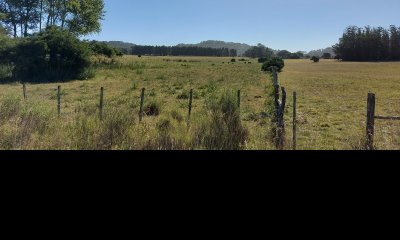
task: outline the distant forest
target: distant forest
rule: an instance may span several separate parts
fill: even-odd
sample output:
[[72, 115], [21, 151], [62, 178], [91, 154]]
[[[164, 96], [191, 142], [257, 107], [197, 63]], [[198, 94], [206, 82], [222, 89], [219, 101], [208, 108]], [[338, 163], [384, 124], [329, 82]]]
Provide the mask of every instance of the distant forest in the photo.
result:
[[164, 56], [200, 56], [231, 57], [235, 57], [238, 55], [236, 49], [220, 48], [205, 48], [201, 47], [181, 46], [142, 46], [136, 45], [131, 48], [130, 54], [135, 55], [141, 55]]
[[141, 46], [130, 43], [115, 41], [104, 42], [109, 45], [118, 49], [123, 53], [127, 55], [172, 55], [179, 56], [177, 55], [186, 56], [213, 56], [234, 57], [239, 56], [255, 58], [262, 58], [275, 55], [287, 59], [291, 59], [308, 58], [312, 56], [322, 57], [324, 53], [329, 53], [332, 57], [335, 56], [332, 48], [329, 48], [312, 51], [308, 53], [299, 51], [294, 53], [292, 53], [286, 50], [277, 50], [271, 49], [261, 44], [255, 46], [251, 46], [246, 44], [229, 42], [210, 40], [195, 44], [179, 44], [173, 47], [159, 46]]
[[333, 46], [333, 48], [336, 54], [336, 58], [341, 59], [344, 61], [400, 61], [400, 28], [392, 25], [388, 30], [381, 27], [373, 28], [369, 26], [362, 28], [351, 26], [346, 29], [341, 39], [340, 37], [339, 43]]

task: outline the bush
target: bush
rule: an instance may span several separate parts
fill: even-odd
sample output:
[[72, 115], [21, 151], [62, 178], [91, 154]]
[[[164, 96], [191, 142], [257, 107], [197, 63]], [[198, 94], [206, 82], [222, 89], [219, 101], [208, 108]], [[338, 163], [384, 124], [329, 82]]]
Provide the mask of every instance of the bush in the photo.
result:
[[273, 67], [279, 72], [281, 72], [283, 69], [285, 64], [283, 59], [279, 57], [272, 57], [272, 58], [268, 60], [262, 65], [262, 69], [263, 71], [267, 71], [271, 72]]
[[150, 116], [158, 116], [161, 112], [161, 106], [159, 102], [153, 101], [151, 102], [145, 106], [144, 111], [145, 115]]
[[52, 27], [39, 34], [29, 38], [22, 40], [15, 46], [12, 60], [15, 64], [14, 73], [15, 77], [24, 82], [51, 82], [73, 80], [87, 78], [87, 70], [90, 66], [90, 58], [91, 52], [86, 43], [82, 42], [78, 38], [67, 31]]
[[231, 62], [236, 62], [236, 59], [231, 59]]
[[91, 41], [89, 44], [90, 48], [95, 55], [103, 55], [109, 58], [111, 58], [115, 56], [122, 56], [123, 54], [121, 51], [115, 48], [110, 46], [103, 42]]
[[263, 63], [267, 61], [269, 59], [265, 58], [258, 58], [258, 63]]
[[311, 60], [315, 63], [319, 62], [320, 60], [318, 57], [314, 56], [309, 60]]

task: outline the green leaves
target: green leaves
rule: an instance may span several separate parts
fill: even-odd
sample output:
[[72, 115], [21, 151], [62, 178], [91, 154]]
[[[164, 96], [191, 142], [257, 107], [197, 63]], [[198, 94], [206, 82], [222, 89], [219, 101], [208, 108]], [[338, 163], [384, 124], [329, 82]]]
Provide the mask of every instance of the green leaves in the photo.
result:
[[279, 72], [281, 72], [285, 65], [283, 59], [279, 57], [273, 57], [269, 59], [262, 65], [262, 70], [265, 71], [271, 72], [272, 71], [272, 67], [276, 67], [274, 68]]
[[12, 59], [15, 65], [15, 73], [17, 78], [25, 82], [55, 82], [73, 80], [79, 79], [90, 66], [90, 51], [86, 43], [82, 42], [75, 36], [67, 31], [54, 27], [50, 27], [40, 34], [36, 36], [25, 39], [16, 46], [16, 53]]

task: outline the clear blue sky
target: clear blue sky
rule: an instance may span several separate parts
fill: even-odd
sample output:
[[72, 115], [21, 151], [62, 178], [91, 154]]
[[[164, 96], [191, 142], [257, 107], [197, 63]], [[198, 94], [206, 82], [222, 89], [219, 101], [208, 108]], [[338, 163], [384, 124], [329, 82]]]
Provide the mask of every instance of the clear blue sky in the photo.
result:
[[137, 44], [156, 45], [175, 45], [181, 43], [196, 43], [206, 40], [219, 40], [252, 44], [262, 43], [274, 49], [286, 49], [290, 51], [302, 50], [307, 51], [327, 47], [336, 43], [346, 27], [350, 25], [364, 26], [366, 25], [388, 27], [392, 24], [400, 26], [400, 0], [383, 0], [379, 1], [371, 0], [105, 0], [106, 14], [101, 33], [90, 36], [87, 38], [106, 41], [113, 40], [119, 40]]

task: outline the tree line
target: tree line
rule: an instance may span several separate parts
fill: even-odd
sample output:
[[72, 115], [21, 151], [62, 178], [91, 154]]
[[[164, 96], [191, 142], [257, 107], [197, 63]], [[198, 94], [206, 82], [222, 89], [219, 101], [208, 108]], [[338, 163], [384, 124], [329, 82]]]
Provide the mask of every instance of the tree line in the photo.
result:
[[104, 0], [0, 0], [0, 21], [3, 28], [15, 38], [27, 37], [35, 32], [40, 32], [50, 26], [56, 26], [63, 30], [66, 30], [76, 35], [85, 35], [100, 31], [101, 27], [100, 22], [104, 16]]
[[104, 12], [104, 0], [0, 0], [0, 82], [14, 81], [31, 82], [54, 82], [82, 79], [87, 79], [94, 76], [94, 71], [92, 67], [92, 56], [99, 55], [110, 58], [122, 55], [117, 49], [110, 47], [106, 44], [95, 41], [88, 42], [79, 38], [91, 33], [100, 31]]
[[256, 45], [258, 46], [254, 46], [249, 49], [244, 53], [244, 57], [255, 58], [267, 59], [275, 56], [279, 57], [283, 59], [299, 59], [304, 58], [306, 57], [304, 53], [304, 52], [299, 51], [295, 53], [285, 50], [275, 51], [261, 44]]
[[199, 56], [222, 57], [237, 57], [237, 49], [219, 48], [207, 48], [191, 46], [144, 46], [136, 45], [131, 48], [131, 55], [142, 55], [165, 56]]
[[346, 61], [400, 61], [400, 28], [392, 25], [387, 29], [380, 27], [373, 28], [369, 26], [362, 28], [355, 26], [349, 26], [345, 31], [343, 35], [339, 40], [339, 43], [333, 46], [333, 48], [336, 54], [336, 58]]

